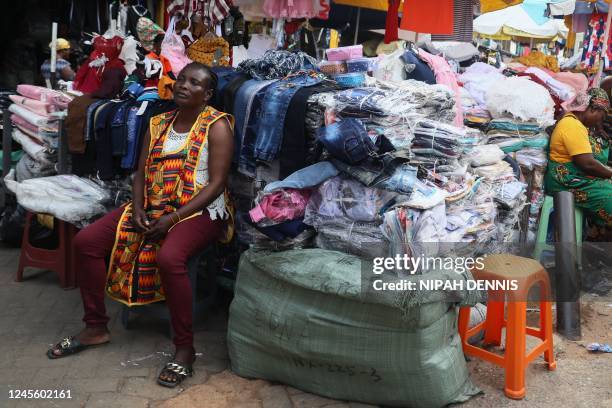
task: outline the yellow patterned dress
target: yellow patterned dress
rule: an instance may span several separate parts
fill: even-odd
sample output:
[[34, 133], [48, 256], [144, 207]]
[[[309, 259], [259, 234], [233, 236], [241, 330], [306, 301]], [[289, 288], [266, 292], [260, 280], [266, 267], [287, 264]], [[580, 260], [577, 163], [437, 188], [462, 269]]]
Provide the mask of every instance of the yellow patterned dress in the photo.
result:
[[[168, 154], [164, 153], [164, 143], [176, 115], [176, 111], [161, 114], [152, 118], [150, 124], [151, 138], [145, 168], [144, 208], [149, 220], [154, 220], [177, 210], [189, 202], [199, 191], [201, 187], [196, 181], [196, 172], [202, 151], [207, 145], [208, 132], [212, 124], [226, 116], [233, 125], [233, 117], [208, 106], [199, 116], [190, 133], [187, 142], [182, 150]], [[106, 291], [110, 297], [129, 306], [147, 304], [164, 300], [164, 295], [160, 277], [156, 263], [156, 255], [163, 242], [155, 242], [146, 240], [143, 234], [139, 233], [132, 224], [132, 203], [128, 203], [119, 221], [115, 241], [110, 260], [107, 278]], [[226, 240], [230, 239], [232, 228], [228, 227]], [[226, 204], [231, 203], [226, 193]]]

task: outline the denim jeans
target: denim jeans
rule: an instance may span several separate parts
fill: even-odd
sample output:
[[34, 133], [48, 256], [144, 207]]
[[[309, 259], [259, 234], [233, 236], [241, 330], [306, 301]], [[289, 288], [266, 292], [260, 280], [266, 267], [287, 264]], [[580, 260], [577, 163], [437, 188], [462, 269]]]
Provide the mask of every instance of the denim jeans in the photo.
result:
[[328, 179], [335, 176], [339, 173], [335, 166], [330, 161], [322, 161], [294, 172], [283, 180], [270, 183], [265, 186], [264, 191], [267, 193], [278, 189], [285, 188], [303, 189], [316, 186]]
[[356, 164], [362, 161], [375, 152], [375, 146], [369, 137], [365, 127], [362, 122], [356, 119], [349, 118], [319, 129], [318, 134], [318, 139], [334, 157], [348, 164]]
[[[238, 164], [239, 171], [244, 174], [251, 177], [255, 177], [256, 161], [254, 157], [255, 143], [257, 139], [259, 124], [261, 120], [261, 114], [263, 107], [263, 101], [267, 88], [276, 81], [253, 81], [258, 85], [246, 93], [250, 96], [250, 109], [248, 102], [243, 121], [242, 132], [240, 136], [241, 140], [240, 153]], [[245, 88], [250, 81], [247, 81], [241, 88], [239, 92]], [[238, 111], [239, 102], [237, 98], [236, 105]]]
[[307, 74], [301, 74], [295, 76], [283, 79], [270, 86], [266, 91], [261, 112], [261, 116], [257, 130], [257, 138], [255, 143], [254, 158], [266, 161], [271, 161], [275, 159], [280, 149], [283, 135], [286, 114], [292, 98], [300, 88], [316, 85], [323, 80], [319, 77], [314, 77]]
[[235, 121], [234, 134], [235, 140], [234, 159], [234, 163], [238, 163], [240, 157], [243, 153], [244, 140], [254, 100], [258, 92], [263, 90], [275, 81], [261, 81], [252, 79], [245, 82], [239, 89], [236, 95], [234, 107]]
[[213, 67], [212, 69], [217, 76], [218, 81], [217, 83], [217, 87], [214, 92], [213, 96], [210, 101], [210, 105], [217, 107], [221, 107], [222, 101], [223, 90], [231, 80], [241, 74], [230, 68], [226, 67]]
[[143, 117], [135, 115], [138, 112], [140, 104], [129, 108], [126, 125], [127, 131], [127, 150], [121, 161], [121, 167], [124, 169], [134, 169], [136, 166], [136, 161], [138, 145], [138, 140], [139, 122]]
[[113, 156], [123, 156], [127, 151], [127, 141], [125, 131], [125, 125], [131, 103], [129, 102], [123, 102], [114, 115], [111, 122], [112, 151]]
[[417, 178], [417, 169], [407, 163], [409, 159], [405, 152], [398, 151], [386, 153], [375, 158], [371, 158], [364, 162], [358, 165], [349, 165], [339, 160], [333, 159], [332, 162], [339, 170], [353, 177], [368, 187], [374, 187], [409, 195], [412, 191], [415, 182]]

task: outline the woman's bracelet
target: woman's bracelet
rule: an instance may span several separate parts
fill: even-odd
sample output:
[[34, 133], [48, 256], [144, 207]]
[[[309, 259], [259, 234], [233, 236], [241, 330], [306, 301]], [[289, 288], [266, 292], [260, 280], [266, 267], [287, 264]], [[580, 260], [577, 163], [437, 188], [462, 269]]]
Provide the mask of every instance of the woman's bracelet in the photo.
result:
[[[173, 223], [173, 226], [177, 224], [177, 223], [181, 221], [181, 219], [180, 214], [179, 214], [176, 212], [172, 213], [170, 213], [170, 217]], [[176, 215], [178, 219], [175, 221], [176, 220], [172, 217], [175, 215]]]

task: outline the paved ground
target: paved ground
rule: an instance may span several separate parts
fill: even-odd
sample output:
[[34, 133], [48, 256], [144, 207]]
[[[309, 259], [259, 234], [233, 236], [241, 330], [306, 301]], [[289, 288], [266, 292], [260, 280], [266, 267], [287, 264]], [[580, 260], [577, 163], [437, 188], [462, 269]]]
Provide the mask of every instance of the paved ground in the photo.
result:
[[[183, 388], [172, 390], [155, 385], [155, 378], [171, 351], [166, 324], [144, 317], [137, 318], [129, 332], [120, 325], [118, 304], [107, 300], [111, 321], [112, 343], [69, 358], [51, 361], [44, 355], [47, 348], [64, 335], [74, 334], [81, 326], [80, 320], [82, 312], [78, 290], [61, 290], [53, 273], [29, 271], [31, 278], [21, 283], [14, 282], [19, 250], [0, 248], [0, 352], [3, 357], [0, 367], [0, 407], [108, 407], [221, 408], [225, 407], [292, 408], [359, 408], [367, 405], [331, 400], [303, 392], [293, 388], [261, 381], [245, 380], [229, 372], [225, 341], [226, 313], [218, 309], [196, 330], [196, 345], [200, 354], [195, 364], [196, 375]], [[473, 361], [469, 363], [473, 381], [486, 393], [468, 402], [465, 407], [515, 406], [552, 407], [566, 406], [603, 407], [612, 406], [609, 374], [612, 370], [612, 355], [590, 355], [579, 344], [559, 340], [557, 346], [559, 369], [553, 373], [547, 372], [539, 361], [530, 367], [528, 374], [528, 401], [516, 402], [504, 398], [502, 393], [503, 375], [500, 370], [483, 362]], [[612, 341], [612, 304], [591, 299], [585, 310], [584, 341]], [[71, 390], [72, 400], [20, 401], [8, 399], [8, 391], [21, 389]]]

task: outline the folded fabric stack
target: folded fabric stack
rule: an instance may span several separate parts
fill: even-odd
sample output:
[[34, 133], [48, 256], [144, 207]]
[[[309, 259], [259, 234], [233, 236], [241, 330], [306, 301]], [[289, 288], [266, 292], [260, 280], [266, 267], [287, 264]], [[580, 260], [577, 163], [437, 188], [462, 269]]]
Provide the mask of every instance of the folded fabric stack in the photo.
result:
[[18, 95], [9, 95], [12, 104], [8, 108], [13, 126], [12, 139], [21, 145], [25, 153], [16, 166], [16, 179], [20, 182], [28, 179], [47, 176], [55, 174], [55, 164], [57, 160], [56, 150], [58, 146], [58, 121], [61, 111], [65, 110], [72, 98], [60, 92], [37, 86], [21, 84], [17, 88]]
[[417, 121], [414, 131], [414, 137], [411, 150], [413, 157], [410, 162], [414, 165], [420, 165], [439, 174], [456, 173], [460, 168], [458, 160], [462, 153], [464, 148], [461, 142], [466, 138], [466, 131], [461, 128], [427, 119]]
[[492, 194], [481, 178], [467, 180], [468, 184], [467, 194], [457, 200], [447, 202], [446, 217], [446, 224], [447, 240], [453, 247], [456, 254], [464, 256], [484, 251], [488, 244], [497, 237], [497, 228], [495, 221], [497, 214], [497, 208]]

